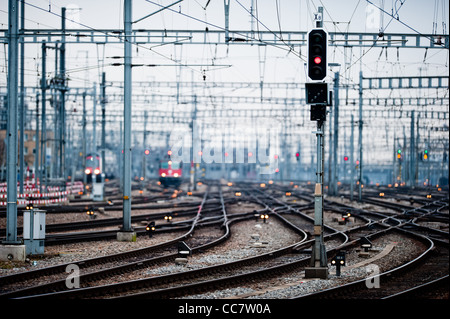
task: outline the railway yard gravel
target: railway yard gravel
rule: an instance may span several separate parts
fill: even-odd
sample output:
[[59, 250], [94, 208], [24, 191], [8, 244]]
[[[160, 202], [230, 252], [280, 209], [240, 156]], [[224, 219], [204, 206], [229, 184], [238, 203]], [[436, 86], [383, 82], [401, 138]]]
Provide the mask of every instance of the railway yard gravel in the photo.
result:
[[[345, 284], [349, 282], [370, 277], [371, 273], [367, 267], [370, 263], [353, 269], [352, 265], [363, 263], [368, 257], [359, 257], [359, 248], [348, 252], [346, 257], [347, 265], [341, 269], [341, 276], [337, 277], [335, 271], [335, 267], [329, 264], [329, 275], [327, 280], [321, 279], [304, 279], [304, 271], [291, 272], [281, 277], [272, 278], [244, 287], [240, 287], [215, 291], [203, 294], [189, 296], [184, 298], [202, 299], [229, 298], [284, 299], [290, 298]], [[373, 257], [380, 253], [385, 249], [387, 245], [394, 245], [392, 252], [370, 264], [378, 266], [381, 273], [387, 270], [410, 261], [413, 257], [421, 254], [425, 248], [421, 243], [396, 234], [390, 234], [374, 241], [369, 257]]]
[[[296, 243], [301, 237], [283, 226], [281, 222], [275, 218], [270, 218], [266, 224], [252, 219], [231, 225], [231, 238], [225, 242], [202, 253], [194, 254], [185, 266], [169, 263], [125, 274], [118, 277], [104, 279], [94, 284], [101, 285], [188, 270], [229, 262], [278, 249]], [[245, 286], [225, 289], [182, 298], [249, 298], [282, 299], [305, 294], [367, 277], [368, 273], [365, 265], [354, 268], [350, 266], [368, 259], [359, 257], [359, 250], [347, 251], [347, 266], [342, 268], [340, 277], [335, 276], [335, 267], [329, 266], [329, 280], [309, 279], [304, 279], [304, 271], [291, 272], [276, 278], [269, 278]], [[46, 247], [44, 257], [40, 259], [35, 259], [23, 264], [11, 264], [11, 268], [3, 266], [0, 270], [0, 276], [38, 268], [111, 254], [145, 247], [178, 237], [181, 233], [160, 234], [151, 238], [140, 236], [136, 242], [98, 241]], [[392, 251], [384, 257], [373, 262], [382, 271], [411, 260], [413, 256], [418, 256], [424, 249], [423, 245], [398, 234], [389, 234], [373, 241], [370, 257], [375, 256], [384, 250], [387, 245], [394, 245]], [[205, 227], [196, 231], [194, 237], [217, 237], [222, 234], [218, 227]], [[265, 247], [254, 247], [255, 237], [267, 243]], [[235, 204], [232, 210], [240, 210]], [[251, 207], [246, 207], [246, 212]]]

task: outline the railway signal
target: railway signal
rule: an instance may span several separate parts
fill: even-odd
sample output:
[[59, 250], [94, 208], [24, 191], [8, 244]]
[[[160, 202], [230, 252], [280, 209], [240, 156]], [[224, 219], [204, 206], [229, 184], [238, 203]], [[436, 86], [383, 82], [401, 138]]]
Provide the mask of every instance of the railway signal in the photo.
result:
[[428, 160], [428, 151], [426, 148], [423, 153], [423, 160]]
[[315, 132], [317, 139], [317, 161], [316, 182], [314, 192], [314, 235], [315, 239], [313, 244], [311, 257], [310, 266], [305, 268], [305, 278], [318, 278], [327, 279], [328, 273], [326, 251], [323, 239], [323, 180], [324, 170], [323, 166], [324, 158], [324, 123], [326, 119], [326, 110], [327, 106], [331, 106], [331, 97], [328, 90], [328, 83], [318, 82], [324, 80], [327, 74], [327, 41], [328, 35], [322, 28], [322, 21], [317, 21], [317, 29], [311, 30], [308, 34], [308, 49], [307, 66], [309, 79], [316, 82], [305, 84], [306, 100], [307, 104], [311, 104], [310, 121], [317, 121], [317, 129]]
[[343, 251], [339, 251], [336, 255], [331, 261], [331, 264], [335, 266], [336, 266], [336, 276], [340, 276], [341, 274], [340, 269], [341, 271], [341, 266], [345, 266], [346, 265], [345, 256], [345, 252]]
[[296, 156], [296, 160], [299, 161], [300, 155], [299, 151], [298, 153], [297, 151], [295, 155]]
[[92, 219], [96, 219], [96, 215], [93, 208], [89, 208], [91, 209], [88, 209], [86, 213], [89, 217], [92, 221]]
[[309, 32], [308, 37], [308, 75], [311, 80], [322, 80], [326, 77], [327, 73], [327, 33], [322, 29], [314, 29]]
[[152, 237], [154, 232], [155, 232], [156, 229], [155, 222], [153, 221], [149, 223], [146, 227], [146, 231], [149, 237]]
[[260, 213], [260, 219], [262, 219], [265, 224], [266, 222], [269, 217], [269, 215], [267, 214], [262, 213], [261, 215]]

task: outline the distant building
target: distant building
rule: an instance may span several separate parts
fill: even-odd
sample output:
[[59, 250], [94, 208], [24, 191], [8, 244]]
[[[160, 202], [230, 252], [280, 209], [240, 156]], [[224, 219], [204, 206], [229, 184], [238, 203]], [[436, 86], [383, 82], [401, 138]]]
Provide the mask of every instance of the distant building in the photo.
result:
[[[35, 159], [36, 149], [36, 131], [32, 130], [24, 130], [24, 164], [26, 171], [28, 167], [30, 172], [34, 172]], [[6, 138], [7, 130], [0, 130], [0, 167], [3, 174], [3, 170], [6, 170], [6, 163], [7, 159], [6, 154], [7, 149], [6, 144]], [[47, 130], [47, 139], [49, 140], [46, 144], [49, 151], [50, 142], [53, 138], [53, 132]], [[18, 150], [17, 167], [19, 164], [19, 158], [20, 150]], [[42, 132], [39, 132], [39, 140], [40, 138]], [[20, 132], [18, 132], [18, 140], [20, 135]], [[47, 156], [49, 153], [47, 150]]]

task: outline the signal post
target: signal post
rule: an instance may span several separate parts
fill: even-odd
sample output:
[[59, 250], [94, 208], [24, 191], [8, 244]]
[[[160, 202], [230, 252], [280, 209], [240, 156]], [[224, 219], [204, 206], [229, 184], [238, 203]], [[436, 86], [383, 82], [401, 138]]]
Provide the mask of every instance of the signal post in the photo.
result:
[[331, 92], [328, 91], [328, 83], [324, 82], [327, 71], [327, 41], [328, 35], [321, 27], [321, 21], [318, 21], [318, 28], [311, 30], [308, 35], [308, 77], [314, 82], [306, 83], [306, 103], [311, 105], [311, 121], [317, 121], [317, 130], [314, 132], [317, 137], [317, 160], [316, 181], [314, 195], [314, 207], [315, 211], [314, 218], [314, 242], [311, 253], [310, 267], [305, 268], [305, 277], [327, 279], [328, 275], [327, 259], [326, 250], [323, 239], [323, 191], [324, 161], [324, 123], [326, 119], [326, 107], [330, 105], [331, 101]]

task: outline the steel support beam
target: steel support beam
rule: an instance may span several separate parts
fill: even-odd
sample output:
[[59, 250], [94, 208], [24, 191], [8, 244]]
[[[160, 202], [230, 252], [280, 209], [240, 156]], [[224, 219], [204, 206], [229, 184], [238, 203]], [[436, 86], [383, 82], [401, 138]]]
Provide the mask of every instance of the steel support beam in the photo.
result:
[[[22, 195], [24, 192], [23, 188], [24, 178], [24, 130], [25, 117], [26, 115], [24, 107], [25, 102], [24, 81], [24, 72], [25, 56], [24, 52], [25, 48], [23, 37], [21, 37], [20, 40], [20, 100], [19, 123], [20, 136], [19, 139], [19, 164], [20, 162], [19, 171], [19, 190]], [[25, 5], [23, 1], [21, 3], [21, 15], [20, 22], [21, 26], [20, 29], [21, 35], [24, 31], [25, 27]]]
[[333, 184], [329, 186], [332, 190], [331, 194], [334, 196], [338, 196], [338, 184], [337, 186], [338, 178], [338, 155], [337, 157], [338, 152], [339, 132], [339, 75], [339, 71], [335, 72], [334, 87], [334, 93], [333, 95], [334, 101], [333, 105], [334, 109], [334, 122], [333, 145], [333, 159], [332, 163], [333, 167], [332, 172], [333, 175], [331, 180]]
[[122, 231], [127, 232], [132, 232], [131, 221], [131, 150], [131, 124], [132, 102], [132, 71], [131, 67], [132, 59], [132, 40], [131, 36], [132, 24], [132, 0], [124, 0], [124, 29], [125, 33], [124, 44], [124, 160], [123, 183], [123, 222]]
[[66, 9], [67, 8], [63, 7], [61, 13], [61, 33], [62, 31], [60, 50], [60, 78], [61, 82], [60, 87], [60, 101], [59, 105], [60, 109], [59, 111], [60, 117], [59, 126], [59, 138], [60, 136], [59, 145], [59, 171], [58, 173], [60, 178], [66, 178], [65, 169], [65, 143], [66, 127], [65, 110], [66, 81], [66, 58], [65, 60], [66, 54], [65, 44], [66, 40], [65, 32], [66, 20]]
[[8, 39], [8, 75], [7, 79], [8, 89], [8, 103], [7, 144], [7, 210], [6, 237], [5, 244], [17, 244], [21, 243], [17, 239], [17, 152], [18, 148], [17, 139], [17, 119], [18, 97], [18, 20], [19, 0], [9, 0], [8, 7], [8, 24], [9, 28]]
[[[288, 46], [292, 48], [306, 46], [307, 40], [307, 31], [279, 31], [275, 37], [272, 31], [259, 30], [256, 38], [254, 30], [230, 30], [226, 28], [217, 31], [211, 28], [207, 31], [203, 30], [152, 30], [146, 29], [132, 30], [130, 34], [133, 44], [169, 44], [173, 43], [206, 45], [210, 44], [217, 45], [248, 45], [263, 44], [284, 47]], [[445, 34], [385, 33], [381, 38], [379, 33], [335, 32], [329, 32], [329, 46], [373, 48], [374, 47], [385, 48], [410, 48], [449, 49], [449, 35]], [[93, 44], [100, 43], [104, 44], [123, 43], [124, 30], [118, 29], [98, 29], [94, 30], [76, 29], [67, 29], [68, 38], [66, 43], [89, 43]], [[27, 29], [25, 36], [25, 43], [37, 43], [44, 39], [50, 44], [60, 40], [62, 30], [54, 29]], [[7, 42], [7, 30], [0, 28], [0, 42]]]
[[358, 125], [359, 131], [359, 168], [358, 199], [361, 203], [362, 199], [362, 190], [363, 168], [362, 170], [363, 164], [363, 119], [362, 115], [363, 111], [363, 89], [362, 82], [363, 78], [362, 71], [360, 71], [359, 76], [359, 85], [360, 83], [359, 90], [359, 121]]

